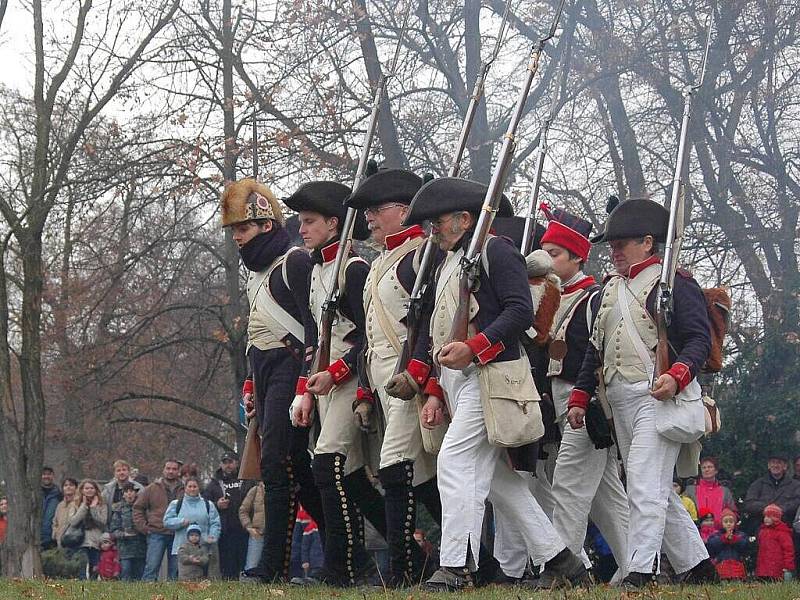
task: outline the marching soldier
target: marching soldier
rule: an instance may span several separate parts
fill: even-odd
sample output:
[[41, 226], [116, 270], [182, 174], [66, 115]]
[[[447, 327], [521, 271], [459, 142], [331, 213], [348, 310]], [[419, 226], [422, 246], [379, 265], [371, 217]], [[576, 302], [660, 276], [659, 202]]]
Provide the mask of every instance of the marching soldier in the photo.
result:
[[[312, 469], [315, 482], [320, 492], [325, 520], [325, 565], [319, 580], [325, 583], [345, 587], [366, 581], [374, 572], [374, 564], [363, 546], [358, 510], [385, 536], [385, 515], [381, 496], [368, 480], [365, 470], [365, 453], [361, 431], [354, 421], [352, 409], [357, 389], [357, 358], [363, 348], [365, 320], [361, 300], [369, 265], [349, 249], [339, 274], [334, 272], [346, 210], [343, 201], [350, 193], [350, 188], [337, 182], [315, 181], [303, 185], [283, 202], [299, 214], [299, 232], [306, 248], [310, 250], [313, 264], [308, 294], [310, 308], [318, 327], [322, 327], [323, 307], [335, 277], [339, 278], [339, 300], [336, 316], [330, 332], [330, 365], [307, 378], [305, 370], [297, 381], [296, 396], [292, 406], [292, 423], [303, 428], [311, 426], [316, 396], [321, 428], [315, 445]], [[369, 234], [363, 219], [357, 219], [353, 231], [354, 239], [365, 239]], [[317, 344], [315, 335], [305, 341], [308, 348]]]
[[552, 490], [555, 501], [553, 523], [562, 539], [573, 552], [580, 553], [583, 547], [589, 515], [609, 545], [619, 565], [623, 566], [627, 556], [626, 545], [628, 500], [620, 478], [616, 447], [597, 449], [586, 429], [565, 428], [568, 397], [577, 377], [589, 341], [590, 301], [601, 289], [594, 278], [582, 272], [591, 248], [590, 235], [592, 224], [565, 211], [542, 204], [542, 208], [550, 223], [542, 238], [542, 248], [551, 256], [555, 273], [561, 280], [561, 300], [550, 334], [548, 373], [556, 414], [556, 420], [562, 431], [562, 439], [557, 454]]
[[288, 581], [292, 538], [298, 499], [323, 527], [324, 522], [319, 495], [313, 482], [308, 451], [308, 430], [292, 428], [287, 413], [292, 400], [294, 386], [300, 371], [305, 339], [315, 330], [308, 306], [308, 278], [312, 267], [308, 253], [292, 249], [280, 205], [267, 187], [249, 178], [229, 184], [221, 195], [222, 227], [231, 227], [244, 265], [251, 272], [247, 284], [247, 294], [250, 307], [247, 352], [251, 374], [243, 385], [243, 399], [249, 416], [256, 416], [262, 441], [261, 472], [266, 491], [267, 511], [264, 534], [264, 548], [259, 566], [244, 575], [266, 581]]
[[[541, 583], [549, 587], [561, 583], [578, 584], [588, 581], [588, 573], [579, 558], [568, 550], [531, 494], [525, 482], [508, 464], [502, 448], [490, 443], [483, 401], [490, 401], [486, 391], [503, 389], [504, 401], [515, 407], [522, 403], [527, 409], [518, 411], [521, 418], [530, 413], [539, 419], [538, 430], [543, 429], [539, 411], [529, 409], [527, 403], [538, 397], [531, 378], [530, 366], [518, 339], [533, 323], [533, 309], [524, 259], [507, 239], [490, 236], [481, 253], [479, 280], [470, 303], [471, 337], [464, 342], [447, 340], [458, 303], [459, 266], [483, 205], [486, 187], [475, 182], [453, 178], [442, 178], [426, 184], [414, 197], [407, 224], [431, 220], [434, 232], [432, 238], [447, 255], [437, 274], [433, 314], [429, 323], [434, 355], [440, 366], [439, 392], [428, 396], [422, 415], [425, 425], [432, 426], [442, 421], [445, 410], [451, 414], [451, 421], [439, 454], [437, 474], [443, 509], [441, 568], [428, 580], [426, 587], [432, 590], [452, 590], [473, 586], [474, 557], [477, 553], [484, 513], [484, 501], [488, 498], [496, 509], [517, 526], [534, 564], [545, 565], [547, 575]], [[497, 216], [508, 216], [512, 209], [505, 197]]]
[[[381, 254], [373, 261], [363, 292], [367, 342], [365, 368], [368, 382], [359, 389], [359, 398], [355, 407], [356, 415], [366, 426], [370, 421], [375, 390], [386, 422], [380, 457], [379, 479], [384, 489], [391, 574], [386, 583], [392, 587], [417, 583], [424, 578], [425, 558], [414, 538], [417, 502], [422, 502], [437, 523], [441, 523], [441, 504], [435, 479], [436, 467], [435, 457], [424, 450], [417, 405], [413, 398], [424, 390], [431, 367], [423, 360], [411, 358], [400, 374], [392, 378], [407, 336], [406, 321], [410, 295], [416, 278], [425, 238], [423, 229], [419, 225], [403, 226], [411, 200], [422, 184], [422, 179], [409, 171], [393, 169], [380, 171], [365, 180], [346, 202], [364, 213], [374, 241], [382, 246]], [[422, 339], [421, 357], [427, 358], [427, 339]]]
[[688, 272], [679, 270], [674, 283], [674, 315], [668, 328], [671, 368], [650, 384], [658, 336], [654, 321], [656, 292], [661, 272], [659, 245], [666, 240], [669, 214], [662, 205], [647, 199], [632, 199], [618, 205], [609, 215], [604, 232], [595, 241], [609, 243], [615, 270], [595, 299], [596, 310], [589, 345], [568, 403], [568, 421], [574, 430], [583, 427], [587, 406], [599, 383], [613, 411], [617, 439], [626, 471], [629, 509], [625, 586], [642, 587], [652, 582], [660, 567], [659, 557], [662, 546], [676, 573], [682, 573], [684, 583], [710, 582], [716, 578], [716, 573], [697, 529], [672, 488], [672, 478], [681, 445], [658, 432], [656, 403], [669, 401], [679, 393], [688, 400], [700, 401], [700, 390], [695, 377], [709, 354], [711, 340], [704, 296], [697, 283]]

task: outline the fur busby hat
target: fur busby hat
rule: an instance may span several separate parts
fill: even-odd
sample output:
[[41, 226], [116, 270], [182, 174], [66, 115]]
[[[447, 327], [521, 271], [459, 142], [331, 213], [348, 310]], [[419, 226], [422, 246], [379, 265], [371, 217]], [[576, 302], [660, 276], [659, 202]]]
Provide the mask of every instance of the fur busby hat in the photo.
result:
[[540, 204], [540, 208], [549, 222], [547, 229], [541, 241], [543, 243], [551, 243], [564, 248], [586, 261], [591, 249], [591, 243], [589, 238], [592, 228], [592, 224], [585, 220], [562, 209], [552, 208], [545, 202]]
[[272, 219], [284, 226], [285, 221], [280, 204], [269, 188], [251, 178], [247, 178], [238, 181], [232, 182], [226, 186], [221, 197], [222, 226], [225, 227], [250, 221], [260, 221]]
[[378, 171], [364, 180], [345, 202], [345, 206], [359, 209], [363, 209], [393, 202], [409, 205], [414, 196], [423, 184], [423, 179], [410, 171], [399, 169], [386, 169]]
[[[347, 211], [344, 201], [350, 194], [351, 190], [348, 186], [332, 181], [313, 181], [304, 184], [288, 198], [283, 201], [285, 205], [296, 212], [307, 211], [319, 213], [327, 217], [338, 217], [338, 230], [341, 234]], [[366, 240], [370, 234], [364, 215], [357, 211], [353, 231], [353, 238], [360, 240]]]
[[[501, 236], [509, 238], [518, 249], [522, 248], [522, 244], [525, 227], [525, 217], [513, 216], [511, 217], [497, 217], [493, 220], [492, 225], [495, 235]], [[534, 222], [530, 234], [532, 237], [531, 251], [541, 248], [541, 240], [546, 228], [537, 222]]]
[[617, 205], [611, 210], [605, 225], [604, 231], [591, 239], [592, 243], [608, 242], [621, 239], [638, 238], [648, 235], [653, 236], [656, 242], [662, 243], [666, 241], [669, 218], [669, 211], [662, 205], [652, 200], [643, 198], [628, 200]]
[[[470, 180], [451, 177], [445, 177], [430, 181], [420, 188], [414, 197], [409, 214], [404, 224], [407, 226], [421, 223], [426, 220], [432, 219], [444, 214], [460, 211], [467, 211], [473, 213], [479, 213], [483, 205], [487, 189], [486, 185]], [[495, 217], [500, 218], [513, 216], [513, 209], [508, 198], [503, 194]]]

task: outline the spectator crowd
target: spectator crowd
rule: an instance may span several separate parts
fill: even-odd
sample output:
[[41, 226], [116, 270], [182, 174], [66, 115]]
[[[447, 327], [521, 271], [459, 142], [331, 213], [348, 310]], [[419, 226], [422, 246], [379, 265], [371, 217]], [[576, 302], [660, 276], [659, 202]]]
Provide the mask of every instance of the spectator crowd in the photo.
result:
[[[239, 457], [225, 452], [213, 477], [205, 483], [199, 479], [197, 465], [166, 459], [161, 476], [151, 482], [133, 470], [125, 459], [113, 462], [113, 478], [103, 486], [91, 479], [63, 478], [59, 487], [53, 469], [46, 467], [41, 472], [42, 525], [41, 542], [46, 575], [129, 581], [223, 579], [238, 579], [241, 572], [258, 564], [262, 550], [266, 510], [264, 484], [239, 478]], [[674, 489], [697, 526], [722, 580], [789, 580], [800, 566], [800, 457], [796, 457], [792, 469], [787, 456], [776, 454], [768, 459], [766, 473], [751, 483], [743, 499], [736, 500], [715, 456], [701, 459], [698, 479], [686, 481], [674, 479]], [[323, 565], [323, 549], [318, 526], [301, 506], [298, 511], [292, 547], [292, 574], [301, 580]], [[586, 545], [600, 580], [608, 580], [617, 568], [599, 531], [590, 523]], [[6, 540], [8, 500], [0, 496], [0, 545]], [[423, 531], [414, 536], [428, 555], [436, 552]]]

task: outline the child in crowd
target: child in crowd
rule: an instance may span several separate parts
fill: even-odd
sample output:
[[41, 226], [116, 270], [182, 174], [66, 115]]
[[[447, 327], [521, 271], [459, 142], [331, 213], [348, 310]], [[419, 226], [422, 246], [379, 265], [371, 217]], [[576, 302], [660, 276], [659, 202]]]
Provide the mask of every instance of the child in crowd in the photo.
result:
[[187, 530], [187, 541], [179, 547], [178, 558], [178, 577], [179, 581], [195, 581], [203, 579], [205, 572], [205, 568], [208, 564], [209, 560], [209, 553], [207, 549], [201, 542], [201, 536], [202, 530], [197, 524], [191, 524]]
[[746, 570], [744, 562], [744, 557], [748, 550], [749, 543], [746, 537], [736, 530], [738, 515], [732, 510], [726, 507], [722, 510], [721, 517], [722, 529], [711, 535], [706, 542], [706, 546], [711, 557], [714, 562], [721, 580], [744, 580], [746, 576]]
[[697, 521], [698, 517], [697, 508], [693, 500], [685, 494], [683, 483], [681, 479], [675, 478], [673, 481], [673, 489], [680, 498], [682, 503], [686, 509], [693, 521]]
[[110, 533], [103, 533], [100, 539], [100, 558], [97, 569], [100, 580], [115, 580], [120, 576], [121, 568], [118, 553]]
[[121, 568], [121, 580], [126, 581], [137, 581], [141, 579], [144, 570], [146, 553], [146, 537], [136, 530], [133, 520], [133, 505], [136, 500], [138, 493], [133, 483], [129, 481], [122, 486], [123, 500], [113, 505], [110, 526], [112, 537], [116, 540]]
[[794, 560], [794, 550], [791, 530], [787, 524], [782, 521], [783, 512], [780, 506], [772, 503], [763, 509], [763, 523], [758, 532], [758, 548], [755, 574], [759, 579], [774, 580], [791, 579], [795, 567]]
[[701, 507], [698, 511], [699, 518], [698, 523], [699, 532], [704, 543], [706, 543], [710, 537], [712, 535], [717, 532], [717, 528], [714, 523], [714, 516], [713, 511], [706, 507]]

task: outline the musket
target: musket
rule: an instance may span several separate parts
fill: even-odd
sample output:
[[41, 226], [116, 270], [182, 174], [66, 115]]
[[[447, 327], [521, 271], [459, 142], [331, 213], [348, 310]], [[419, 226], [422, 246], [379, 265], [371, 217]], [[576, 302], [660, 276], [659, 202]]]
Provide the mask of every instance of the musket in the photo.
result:
[[683, 91], [684, 105], [676, 163], [672, 184], [669, 212], [669, 219], [657, 301], [656, 322], [658, 337], [652, 385], [656, 379], [670, 368], [667, 329], [671, 324], [674, 307], [673, 287], [684, 229], [685, 195], [683, 176], [688, 166], [688, 156], [687, 141], [694, 94], [703, 87], [710, 47], [713, 24], [713, 12], [707, 18], [707, 31], [705, 47], [698, 81], [685, 86]]
[[566, 57], [562, 55], [561, 73], [556, 86], [548, 113], [540, 129], [537, 150], [537, 158], [535, 166], [534, 177], [532, 181], [521, 246], [520, 250], [523, 256], [527, 256], [531, 250], [533, 242], [532, 230], [535, 226], [535, 220], [534, 216], [537, 209], [545, 159], [547, 152], [547, 137], [551, 126], [555, 119], [560, 98], [560, 90], [563, 86], [563, 82], [566, 75]]
[[530, 57], [526, 78], [520, 91], [516, 105], [504, 137], [497, 163], [493, 172], [470, 244], [461, 261], [461, 271], [459, 283], [459, 301], [449, 338], [450, 341], [465, 341], [468, 336], [470, 298], [478, 277], [480, 265], [480, 257], [495, 214], [500, 202], [506, 177], [511, 164], [516, 144], [515, 137], [517, 128], [521, 120], [528, 95], [538, 68], [540, 58], [546, 44], [555, 34], [565, 2], [560, 0], [548, 33], [535, 44]]
[[[322, 307], [319, 343], [317, 354], [315, 373], [327, 369], [330, 363], [331, 330], [335, 320], [340, 298], [339, 282], [341, 271], [345, 263], [345, 258], [349, 253], [356, 214], [356, 209], [351, 207], [347, 210], [338, 247], [327, 295]], [[373, 140], [376, 132], [381, 100], [388, 80], [394, 76], [411, 9], [411, 2], [409, 1], [391, 64], [388, 74], [382, 73], [374, 91], [372, 109], [360, 155], [352, 190], [356, 190], [364, 178]]]
[[[468, 138], [473, 125], [479, 103], [484, 91], [486, 79], [491, 68], [499, 53], [506, 32], [510, 7], [513, 1], [507, 0], [501, 23], [492, 53], [481, 63], [472, 91], [461, 129], [453, 154], [448, 172], [448, 177], [457, 177], [460, 171], [461, 163], [467, 147]], [[394, 375], [404, 370], [418, 339], [419, 325], [422, 309], [422, 301], [430, 282], [432, 261], [435, 245], [428, 239], [425, 244], [417, 273], [410, 297], [406, 321], [407, 337], [395, 368]]]
[[259, 165], [258, 160], [258, 145], [257, 141], [258, 137], [257, 112], [255, 107], [253, 113], [252, 136], [253, 141], [252, 156], [252, 165], [253, 179], [258, 180]]

